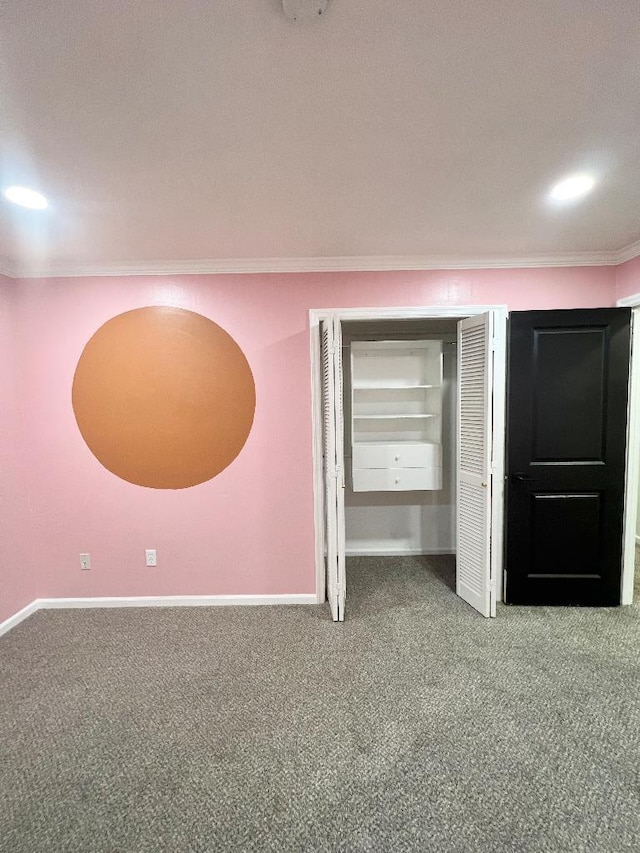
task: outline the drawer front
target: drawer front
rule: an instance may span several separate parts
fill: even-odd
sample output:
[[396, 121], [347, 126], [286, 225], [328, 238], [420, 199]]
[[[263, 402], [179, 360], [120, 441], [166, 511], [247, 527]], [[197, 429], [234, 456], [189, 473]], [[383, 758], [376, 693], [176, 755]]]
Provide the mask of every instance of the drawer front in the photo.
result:
[[426, 468], [441, 467], [441, 446], [437, 444], [374, 444], [352, 445], [353, 468]]
[[442, 468], [353, 468], [353, 492], [368, 491], [395, 491], [418, 490], [436, 490], [442, 488]]

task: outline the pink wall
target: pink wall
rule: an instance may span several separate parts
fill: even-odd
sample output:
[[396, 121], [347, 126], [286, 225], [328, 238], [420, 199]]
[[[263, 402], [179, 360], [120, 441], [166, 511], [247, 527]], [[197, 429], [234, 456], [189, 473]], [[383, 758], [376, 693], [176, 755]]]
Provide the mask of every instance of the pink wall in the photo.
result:
[[20, 284], [0, 275], [0, 399], [2, 403], [2, 415], [0, 419], [0, 623], [29, 603], [35, 598], [35, 578], [31, 561], [31, 540], [25, 476], [22, 464], [22, 420], [18, 366], [19, 338], [19, 310], [18, 299]]
[[[24, 325], [20, 356], [25, 392], [24, 446], [28, 449], [28, 460], [38, 597], [198, 594], [272, 594], [311, 593], [315, 592], [308, 319], [308, 308], [402, 305], [508, 304], [511, 309], [612, 306], [615, 295], [614, 268], [565, 268], [557, 269], [366, 273], [103, 278], [22, 281], [18, 284]], [[159, 491], [130, 485], [107, 472], [88, 451], [76, 427], [71, 405], [71, 384], [76, 363], [87, 340], [107, 319], [129, 309], [152, 304], [172, 304], [205, 314], [226, 329], [242, 347], [254, 372], [258, 399], [254, 426], [244, 450], [231, 466], [210, 482], [183, 491]], [[144, 567], [144, 548], [157, 548], [158, 568]], [[79, 570], [79, 552], [91, 552], [93, 568], [89, 573]], [[14, 610], [29, 594], [26, 589], [15, 597]]]
[[640, 293], [640, 257], [635, 258], [620, 265], [616, 269], [616, 299], [619, 299]]

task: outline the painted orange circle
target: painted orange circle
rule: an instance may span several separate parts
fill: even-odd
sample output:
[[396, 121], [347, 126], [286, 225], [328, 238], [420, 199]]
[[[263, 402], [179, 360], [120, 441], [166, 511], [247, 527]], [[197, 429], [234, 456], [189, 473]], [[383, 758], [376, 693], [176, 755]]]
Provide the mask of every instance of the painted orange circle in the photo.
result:
[[120, 314], [103, 325], [87, 343], [78, 362], [73, 381], [72, 402], [77, 424], [89, 449], [106, 469], [132, 484], [159, 489], [182, 489], [208, 481], [227, 467], [239, 454], [250, 433], [255, 411], [255, 387], [251, 369], [239, 346], [224, 329], [200, 314], [174, 307], [147, 307]]

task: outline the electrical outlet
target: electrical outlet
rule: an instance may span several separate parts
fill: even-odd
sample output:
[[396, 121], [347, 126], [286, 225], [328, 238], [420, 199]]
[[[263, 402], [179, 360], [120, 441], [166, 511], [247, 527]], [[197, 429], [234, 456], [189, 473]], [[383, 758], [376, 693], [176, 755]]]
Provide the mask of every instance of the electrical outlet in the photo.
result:
[[91, 570], [91, 559], [89, 553], [80, 554], [80, 562], [81, 570]]
[[146, 557], [146, 565], [152, 567], [157, 565], [156, 549], [146, 549], [145, 553]]

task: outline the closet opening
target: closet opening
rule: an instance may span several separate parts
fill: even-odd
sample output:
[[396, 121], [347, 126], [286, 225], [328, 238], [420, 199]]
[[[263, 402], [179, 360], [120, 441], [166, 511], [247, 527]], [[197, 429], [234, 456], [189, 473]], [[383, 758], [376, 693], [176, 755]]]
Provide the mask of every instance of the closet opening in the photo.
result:
[[342, 622], [348, 609], [348, 590], [355, 596], [383, 600], [393, 588], [405, 595], [425, 593], [428, 587], [445, 597], [457, 594], [485, 616], [493, 616], [501, 593], [504, 432], [505, 308], [475, 307], [448, 309], [354, 309], [311, 312], [317, 584], [318, 601], [328, 598], [334, 620]]
[[346, 585], [352, 598], [393, 601], [403, 597], [441, 596], [455, 593], [456, 512], [457, 320], [452, 318], [347, 321], [342, 324], [342, 403], [344, 415], [345, 529]]

